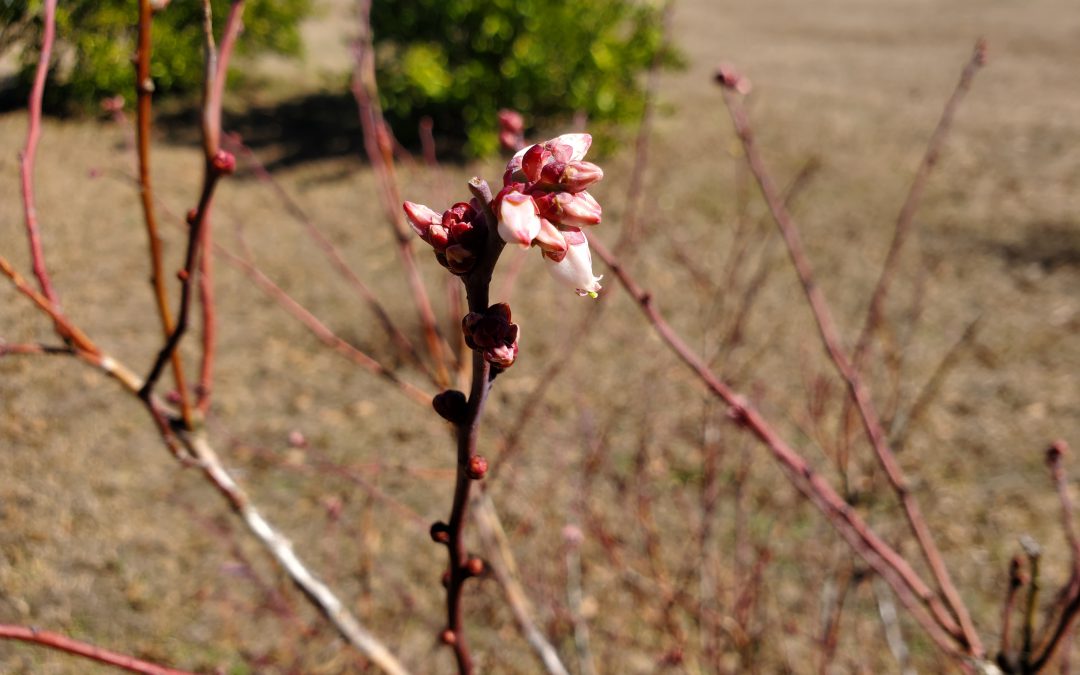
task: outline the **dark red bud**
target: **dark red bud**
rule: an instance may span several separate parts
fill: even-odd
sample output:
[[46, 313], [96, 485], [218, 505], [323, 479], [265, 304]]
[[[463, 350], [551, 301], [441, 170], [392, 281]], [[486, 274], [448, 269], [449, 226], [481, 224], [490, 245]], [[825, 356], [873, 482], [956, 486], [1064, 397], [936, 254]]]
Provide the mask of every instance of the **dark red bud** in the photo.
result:
[[183, 283], [187, 281], [189, 277], [189, 272], [185, 269], [180, 269], [177, 273], [177, 279]]
[[439, 415], [448, 421], [456, 424], [464, 421], [467, 414], [467, 399], [464, 393], [456, 390], [447, 390], [435, 396], [432, 401], [433, 408]]
[[193, 226], [196, 224], [198, 216], [198, 211], [194, 207], [187, 212], [185, 219], [188, 225]]
[[465, 570], [468, 575], [472, 577], [479, 577], [485, 572], [485, 565], [482, 559], [473, 557], [469, 559], [465, 564]]
[[445, 523], [441, 521], [433, 522], [429, 532], [432, 539], [435, 543], [447, 544], [450, 540], [449, 526]]
[[473, 480], [479, 480], [485, 477], [488, 470], [488, 461], [482, 456], [478, 455], [474, 455], [469, 458], [466, 472], [469, 478]]

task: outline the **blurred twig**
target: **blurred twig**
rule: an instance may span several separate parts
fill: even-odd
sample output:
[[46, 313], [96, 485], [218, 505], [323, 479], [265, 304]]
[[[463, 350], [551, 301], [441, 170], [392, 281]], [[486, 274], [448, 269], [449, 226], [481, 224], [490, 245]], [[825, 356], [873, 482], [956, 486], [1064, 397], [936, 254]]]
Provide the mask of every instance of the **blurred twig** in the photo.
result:
[[[152, 100], [154, 84], [151, 78], [152, 28], [153, 11], [150, 0], [139, 0], [138, 44], [136, 58], [137, 138], [138, 178], [140, 197], [146, 227], [151, 265], [151, 277], [155, 301], [163, 332], [163, 339], [168, 339], [174, 328], [165, 281], [163, 250], [154, 208], [154, 198], [150, 159]], [[181, 417], [188, 428], [192, 427], [192, 415], [188, 389], [179, 352], [174, 352], [170, 357], [174, 381], [179, 398]]]
[[194, 675], [190, 672], [165, 667], [116, 652], [108, 650], [55, 633], [26, 627], [4, 624], [0, 624], [0, 639], [20, 641], [45, 647], [132, 672], [147, 675]]
[[970, 644], [961, 651], [954, 642], [956, 628], [937, 596], [903, 557], [876, 534], [857, 513], [806, 461], [795, 449], [788, 445], [748, 401], [716, 377], [675, 332], [655, 307], [651, 294], [644, 290], [603, 244], [594, 237], [591, 243], [593, 252], [604, 262], [646, 315], [658, 334], [687, 366], [691, 368], [709, 390], [730, 407], [729, 416], [740, 426], [759, 439], [769, 450], [785, 471], [794, 486], [821, 511], [838, 532], [869, 565], [887, 581], [907, 609], [938, 647], [948, 654], [957, 656], [971, 649]]
[[930, 568], [934, 579], [947, 603], [947, 611], [932, 602], [929, 606], [939, 624], [947, 631], [961, 638], [976, 658], [983, 658], [984, 650], [968, 610], [954, 584], [919, 506], [887, 440], [884, 428], [859, 371], [854, 366], [843, 347], [828, 304], [815, 280], [812, 267], [805, 253], [798, 230], [780, 195], [757, 148], [753, 133], [739, 94], [732, 87], [723, 86], [721, 90], [737, 134], [743, 145], [747, 161], [784, 240], [815, 320], [822, 341], [830, 358], [848, 387], [851, 398], [862, 419], [865, 432], [881, 467], [900, 501], [909, 525]]
[[[875, 333], [882, 323], [886, 298], [897, 269], [902, 249], [913, 226], [914, 216], [920, 204], [929, 177], [937, 163], [950, 129], [953, 119], [977, 72], [986, 62], [987, 44], [982, 38], [976, 42], [972, 55], [962, 71], [959, 81], [944, 108], [937, 125], [928, 142], [927, 147], [897, 218], [894, 228], [893, 237], [872, 295], [864, 322], [852, 354], [852, 368], [856, 371], [862, 371]], [[841, 414], [840, 439], [841, 445], [849, 445], [853, 401], [846, 400]]]
[[555, 649], [538, 628], [532, 617], [532, 609], [519, 580], [519, 574], [505, 532], [489, 495], [482, 491], [476, 498], [473, 519], [486, 549], [494, 555], [488, 560], [496, 577], [505, 592], [507, 601], [526, 639], [537, 654], [546, 671], [552, 675], [568, 675]]
[[289, 214], [304, 227], [305, 231], [334, 268], [368, 306], [387, 334], [397, 347], [401, 355], [425, 372], [434, 382], [435, 378], [430, 369], [419, 357], [412, 343], [394, 322], [385, 308], [368, 285], [362, 281], [346, 261], [341, 253], [307, 213], [273, 176], [250, 148], [243, 143], [241, 138], [235, 134], [226, 134], [225, 143], [247, 158], [256, 176], [270, 188], [280, 200]]
[[392, 145], [386, 125], [379, 108], [370, 19], [370, 0], [358, 0], [360, 34], [354, 47], [355, 66], [351, 88], [359, 110], [365, 149], [379, 182], [385, 215], [394, 231], [398, 250], [434, 366], [437, 384], [443, 387], [449, 386], [450, 380], [447, 368], [450, 356], [438, 331], [435, 315], [426, 289], [416, 264], [411, 245], [413, 236], [405, 222], [400, 206], [402, 202], [393, 166]]
[[33, 271], [41, 291], [51, 304], [59, 308], [59, 303], [46, 266], [38, 225], [34, 193], [33, 177], [37, 148], [41, 133], [42, 105], [45, 83], [49, 69], [56, 29], [56, 0], [45, 0], [43, 4], [43, 35], [38, 62], [28, 103], [28, 116], [29, 122], [25, 146], [20, 155], [20, 171], [25, 225], [31, 256]]

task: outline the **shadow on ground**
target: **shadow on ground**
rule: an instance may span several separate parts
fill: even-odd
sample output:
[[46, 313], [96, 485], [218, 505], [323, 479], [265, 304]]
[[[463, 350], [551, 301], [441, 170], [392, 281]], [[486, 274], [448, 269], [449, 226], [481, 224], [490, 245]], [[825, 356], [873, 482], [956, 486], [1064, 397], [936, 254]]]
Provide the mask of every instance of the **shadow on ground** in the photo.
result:
[[[311, 93], [266, 105], [251, 105], [241, 110], [226, 111], [222, 125], [226, 132], [238, 133], [245, 144], [263, 157], [268, 169], [272, 171], [320, 160], [349, 157], [366, 161], [362, 132], [356, 102], [349, 91]], [[163, 131], [167, 142], [189, 145], [199, 145], [199, 110], [192, 105], [170, 112], [160, 112], [156, 126]], [[462, 142], [444, 134], [437, 137], [437, 150], [440, 162], [460, 162], [462, 157]], [[420, 149], [415, 140], [416, 134], [395, 127], [395, 132], [408, 153], [419, 155]]]

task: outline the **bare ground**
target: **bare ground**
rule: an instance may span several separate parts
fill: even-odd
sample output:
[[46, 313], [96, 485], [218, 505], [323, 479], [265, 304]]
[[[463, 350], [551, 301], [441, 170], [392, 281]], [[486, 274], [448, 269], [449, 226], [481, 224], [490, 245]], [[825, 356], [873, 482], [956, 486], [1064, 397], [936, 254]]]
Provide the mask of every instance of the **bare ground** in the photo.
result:
[[[1062, 582], [1068, 560], [1041, 452], [1056, 437], [1080, 444], [1080, 192], [1080, 96], [1076, 87], [1080, 18], [1069, 3], [793, 2], [722, 3], [688, 0], [677, 5], [674, 32], [689, 61], [686, 71], [665, 75], [642, 216], [647, 232], [633, 267], [690, 343], [711, 355], [734, 302], [721, 283], [743, 194], [754, 196], [743, 216], [751, 223], [765, 212], [752, 189], [738, 189], [733, 134], [709, 74], [718, 60], [736, 62], [755, 84], [751, 110], [767, 159], [782, 183], [813, 157], [823, 165], [795, 208], [809, 251], [845, 336], [856, 333], [895, 218], [925, 143], [977, 35], [990, 40], [990, 62], [965, 103], [924, 202], [889, 312], [906, 357], [895, 389], [885, 368], [874, 372], [878, 403], [904, 412], [970, 322], [982, 317], [976, 340], [964, 346], [927, 413], [912, 422], [902, 460], [985, 641], [996, 645], [1007, 563], [1023, 533], [1043, 543], [1046, 586]], [[713, 538], [703, 560], [698, 544], [704, 420], [722, 417], [619, 292], [611, 292], [598, 328], [570, 350], [562, 340], [588, 303], [556, 289], [531, 259], [511, 299], [524, 335], [519, 363], [498, 381], [483, 444], [495, 448], [523, 405], [541, 405], [521, 451], [487, 488], [502, 512], [541, 626], [576, 672], [561, 531], [569, 521], [584, 527], [584, 607], [599, 672], [652, 673], [680, 649], [684, 660], [671, 672], [815, 672], [824, 592], [851, 564], [851, 556], [818, 515], [800, 501], [764, 453], [721, 424], [716, 432], [721, 481]], [[359, 671], [363, 661], [343, 645], [278, 574], [195, 473], [181, 470], [165, 452], [143, 411], [101, 376], [62, 359], [7, 357], [0, 364], [0, 622], [30, 624], [201, 672], [338, 673]], [[451, 672], [451, 659], [434, 641], [441, 626], [443, 553], [426, 539], [427, 524], [446, 515], [452, 487], [451, 441], [435, 416], [325, 349], [235, 270], [221, 264], [217, 282], [224, 326], [211, 436], [261, 506], [361, 616], [417, 672]], [[46, 248], [66, 309], [105, 347], [139, 368], [151, 361], [157, 341], [128, 129], [113, 124], [48, 121], [39, 156], [38, 201]], [[781, 247], [765, 248], [771, 272], [746, 326], [746, 340], [715, 364], [828, 473], [827, 444], [818, 444], [805, 406], [815, 381], [831, 375]], [[231, 247], [241, 225], [263, 268], [344, 336], [382, 356], [391, 352], [374, 322], [262, 184], [243, 175], [223, 185], [214, 218], [219, 240]], [[414, 334], [415, 323], [368, 169], [354, 158], [332, 158], [283, 169], [277, 174]], [[466, 598], [470, 637], [485, 673], [539, 672], [493, 581], [475, 584]], [[873, 585], [863, 582], [848, 599], [833, 672], [892, 672], [898, 667], [883, 637]], [[26, 268], [15, 154], [26, 120], [17, 113], [0, 119], [1, 252]], [[176, 215], [191, 207], [200, 176], [197, 146], [162, 142], [154, 149], [155, 178], [162, 201]], [[858, 446], [850, 474], [872, 522], [892, 541], [909, 541], [864, 447]], [[334, 5], [315, 28], [312, 61], [293, 76], [300, 94], [341, 63], [340, 36], [347, 9]], [[401, 172], [408, 198], [434, 204], [449, 200], [472, 173], [498, 178], [492, 165]], [[106, 672], [37, 648], [0, 642], [0, 670], [14, 674]], [[14, 342], [48, 338], [49, 325], [5, 284], [0, 287], [0, 337]], [[695, 596], [703, 568], [718, 578], [718, 590], [704, 599], [715, 621], [702, 628], [682, 608], [665, 617], [661, 578]], [[615, 240], [632, 157], [625, 151], [605, 161], [603, 239]], [[747, 637], [733, 618], [747, 568], [763, 548], [770, 552]], [[920, 672], [949, 670], [913, 624], [902, 630]], [[553, 358], [569, 364], [543, 402], [526, 399]], [[441, 269], [421, 255], [431, 289], [441, 289]], [[182, 247], [178, 229], [168, 231], [168, 254], [178, 262]], [[702, 287], [681, 262], [686, 256], [713, 281]], [[839, 386], [833, 383], [825, 429], [832, 433]], [[308, 451], [287, 447], [293, 429], [307, 435]], [[721, 648], [717, 666], [702, 647], [712, 634]], [[649, 531], [659, 533], [659, 556], [646, 553]], [[656, 523], [642, 518], [643, 497]]]

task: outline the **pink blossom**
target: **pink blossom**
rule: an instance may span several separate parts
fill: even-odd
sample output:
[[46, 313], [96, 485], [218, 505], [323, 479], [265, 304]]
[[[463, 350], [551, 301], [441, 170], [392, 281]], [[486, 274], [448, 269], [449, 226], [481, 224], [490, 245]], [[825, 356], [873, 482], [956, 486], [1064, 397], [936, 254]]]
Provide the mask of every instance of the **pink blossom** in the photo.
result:
[[502, 195], [498, 203], [498, 233], [503, 240], [508, 243], [518, 244], [527, 249], [541, 230], [541, 224], [536, 205], [530, 196], [514, 190]]
[[602, 287], [599, 282], [601, 278], [593, 274], [591, 253], [586, 237], [580, 230], [573, 229], [564, 231], [564, 237], [568, 244], [568, 248], [560, 259], [546, 253], [544, 255], [549, 272], [556, 281], [575, 290], [581, 296], [588, 296], [596, 298]]

